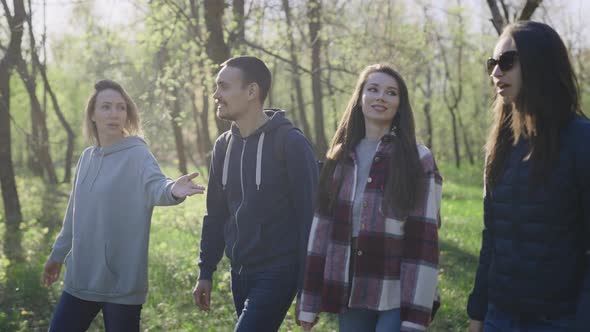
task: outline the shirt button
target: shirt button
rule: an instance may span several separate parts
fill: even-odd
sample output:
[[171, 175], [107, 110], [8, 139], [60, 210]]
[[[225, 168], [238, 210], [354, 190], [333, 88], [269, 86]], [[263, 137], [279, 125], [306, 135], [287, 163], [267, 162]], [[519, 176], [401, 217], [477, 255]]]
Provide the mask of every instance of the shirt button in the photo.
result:
[[372, 182], [372, 178], [370, 177], [368, 177], [367, 182], [370, 183]]
[[362, 250], [357, 250], [357, 256], [362, 256], [363, 254]]
[[365, 229], [365, 224], [363, 223], [361, 223], [361, 229], [365, 230], [363, 229]]
[[379, 162], [380, 161], [380, 157], [378, 156], [377, 155], [374, 159], [375, 162]]
[[368, 206], [368, 202], [367, 201], [363, 201], [363, 208], [367, 208]]

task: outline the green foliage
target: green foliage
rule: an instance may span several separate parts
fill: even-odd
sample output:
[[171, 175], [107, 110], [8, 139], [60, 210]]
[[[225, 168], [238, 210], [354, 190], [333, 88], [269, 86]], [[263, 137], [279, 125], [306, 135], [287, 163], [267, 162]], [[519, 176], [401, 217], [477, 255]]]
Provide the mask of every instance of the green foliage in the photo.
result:
[[[490, 23], [471, 15], [469, 6], [448, 5], [452, 2], [374, 0], [369, 7], [365, 1], [322, 1], [322, 79], [324, 83], [324, 120], [327, 139], [331, 138], [352, 91], [359, 72], [370, 63], [389, 62], [398, 68], [408, 84], [419, 137], [424, 142], [427, 136], [425, 106], [430, 103], [433, 126], [433, 148], [445, 179], [442, 212], [440, 285], [444, 302], [431, 331], [462, 331], [466, 327], [465, 302], [473, 281], [481, 235], [483, 146], [490, 121], [489, 109], [493, 92], [483, 65], [484, 59], [489, 56], [497, 37]], [[127, 22], [104, 24], [93, 8], [95, 1], [83, 1], [75, 4], [70, 25], [75, 28], [49, 37], [48, 75], [62, 110], [77, 136], [75, 158], [85, 146], [81, 130], [86, 102], [96, 80], [109, 77], [122, 83], [139, 106], [144, 130], [153, 152], [165, 164], [173, 165], [178, 162], [171, 128], [172, 119], [181, 126], [189, 160], [205, 168], [206, 153], [196, 148], [198, 130], [203, 130], [195, 121], [210, 103], [206, 122], [212, 141], [217, 137], [212, 98], [216, 67], [208, 58], [205, 46], [208, 33], [201, 1], [175, 0], [154, 0], [135, 4], [140, 14]], [[17, 182], [24, 220], [21, 227], [25, 262], [12, 266], [0, 249], [0, 331], [40, 331], [45, 329], [63, 284], [47, 289], [39, 287], [41, 267], [58, 232], [71, 185], [49, 187], [27, 172], [27, 136], [31, 134], [29, 97], [18, 75], [13, 75], [11, 80], [12, 152], [19, 176]], [[235, 318], [229, 286], [228, 262], [223, 260], [215, 277], [214, 310], [209, 313], [199, 313], [192, 302], [191, 291], [198, 274], [197, 259], [201, 220], [205, 210], [203, 197], [193, 197], [179, 207], [157, 208], [154, 212], [150, 249], [150, 269], [151, 291], [143, 312], [143, 326], [151, 331], [231, 331]], [[291, 65], [283, 60], [290, 59], [288, 38], [294, 41], [300, 69], [306, 117], [314, 127], [310, 68], [312, 42], [308, 32], [307, 1], [290, 1], [293, 29], [288, 33], [280, 1], [246, 1], [245, 39], [256, 47], [240, 44], [233, 45], [232, 55], [249, 54], [263, 58], [273, 73], [272, 106], [288, 109], [290, 119], [297, 120]], [[433, 32], [438, 33], [451, 62], [451, 80], [447, 83], [464, 90], [459, 109], [476, 163], [457, 169], [451, 163], [454, 157], [450, 117], [443, 96], [445, 78], [439, 45]], [[588, 45], [574, 45], [574, 63], [580, 79], [583, 109], [590, 115], [590, 75]], [[59, 172], [63, 172], [66, 135], [48, 102], [47, 115], [51, 152]], [[227, 0], [224, 33], [229, 37], [237, 26]], [[337, 330], [334, 316], [323, 315], [316, 331]], [[452, 45], [464, 45], [462, 81], [457, 81], [457, 49]], [[296, 330], [291, 311], [282, 331]], [[428, 70], [432, 73], [431, 97], [425, 92]], [[5, 230], [4, 215], [0, 212], [0, 245]], [[101, 319], [97, 317], [91, 331], [103, 330]], [[172, 106], [177, 99], [181, 104], [178, 114], [171, 114]], [[44, 92], [38, 76], [37, 89], [41, 100]], [[6, 29], [0, 29], [0, 39], [6, 40]], [[197, 4], [198, 13], [189, 8], [191, 2]], [[466, 157], [461, 136], [461, 156]], [[26, 59], [28, 46], [23, 42]], [[464, 25], [457, 19], [461, 15]]]
[[[198, 311], [192, 300], [192, 289], [198, 277], [197, 262], [202, 218], [205, 212], [205, 196], [195, 196], [176, 207], [159, 207], [154, 210], [150, 242], [149, 272], [150, 290], [147, 302], [142, 309], [142, 327], [150, 331], [231, 331], [236, 319], [230, 287], [229, 261], [224, 257], [214, 276], [213, 309], [208, 314]], [[46, 331], [54, 306], [61, 293], [63, 282], [58, 282], [48, 290], [39, 284], [43, 265], [61, 225], [61, 218], [67, 202], [69, 185], [48, 188], [38, 179], [18, 177], [18, 187], [22, 200], [25, 220], [22, 227], [26, 260], [21, 264], [10, 265], [0, 252], [0, 331]], [[482, 186], [481, 165], [457, 169], [452, 165], [440, 162], [441, 172], [444, 178], [442, 214], [440, 286], [443, 304], [430, 331], [465, 331], [467, 320], [464, 307], [474, 279], [482, 228]], [[316, 331], [337, 331], [337, 321], [334, 315], [322, 314]], [[298, 331], [293, 319], [294, 308], [291, 308], [280, 331]], [[94, 321], [90, 331], [104, 331], [100, 314]], [[171, 166], [164, 170], [172, 177], [179, 175]], [[4, 234], [3, 222], [0, 222], [0, 240]], [[199, 177], [199, 183], [207, 181]]]

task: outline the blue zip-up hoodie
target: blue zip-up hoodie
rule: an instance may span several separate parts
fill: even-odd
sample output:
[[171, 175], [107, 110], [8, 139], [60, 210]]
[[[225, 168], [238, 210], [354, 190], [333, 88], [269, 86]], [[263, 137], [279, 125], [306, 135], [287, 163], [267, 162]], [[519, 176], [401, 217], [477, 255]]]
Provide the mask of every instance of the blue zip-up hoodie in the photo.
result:
[[242, 137], [235, 123], [231, 126], [231, 139], [225, 134], [220, 136], [215, 143], [210, 168], [207, 198], [207, 212], [204, 218], [201, 239], [201, 249], [199, 262], [200, 272], [199, 279], [211, 280], [216, 267], [222, 256], [224, 247], [227, 256], [231, 262], [232, 271], [239, 273], [262, 271], [267, 268], [284, 265], [298, 265], [300, 271], [299, 286], [301, 286], [302, 272], [306, 255], [307, 242], [313, 216], [318, 174], [317, 161], [310, 144], [299, 130], [289, 130], [284, 140], [284, 160], [278, 160], [275, 145], [275, 137], [280, 126], [291, 125], [289, 120], [284, 117], [282, 112], [267, 111], [270, 120], [246, 138]]

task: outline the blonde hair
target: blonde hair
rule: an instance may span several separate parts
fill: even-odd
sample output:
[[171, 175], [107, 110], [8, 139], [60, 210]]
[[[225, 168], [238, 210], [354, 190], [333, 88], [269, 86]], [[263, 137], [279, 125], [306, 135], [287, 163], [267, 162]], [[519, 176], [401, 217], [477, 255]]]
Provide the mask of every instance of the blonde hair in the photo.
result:
[[125, 136], [143, 136], [143, 132], [141, 126], [138, 109], [135, 103], [123, 87], [118, 83], [112, 80], [105, 79], [97, 82], [94, 86], [94, 91], [89, 98], [87, 104], [85, 112], [85, 117], [83, 129], [84, 135], [87, 141], [92, 144], [100, 145], [96, 124], [92, 120], [95, 111], [97, 95], [104, 90], [113, 90], [119, 93], [125, 101], [126, 105], [127, 119], [123, 131]]

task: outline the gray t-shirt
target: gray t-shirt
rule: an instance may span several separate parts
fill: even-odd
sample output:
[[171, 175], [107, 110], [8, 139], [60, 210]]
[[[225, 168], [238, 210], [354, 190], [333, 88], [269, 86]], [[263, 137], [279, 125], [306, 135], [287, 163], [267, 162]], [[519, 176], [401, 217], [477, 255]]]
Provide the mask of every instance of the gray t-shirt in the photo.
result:
[[355, 148], [356, 155], [357, 177], [354, 200], [353, 202], [352, 229], [352, 237], [357, 237], [359, 233], [361, 224], [361, 218], [363, 195], [369, 175], [374, 155], [375, 155], [380, 140], [371, 140], [364, 137]]

